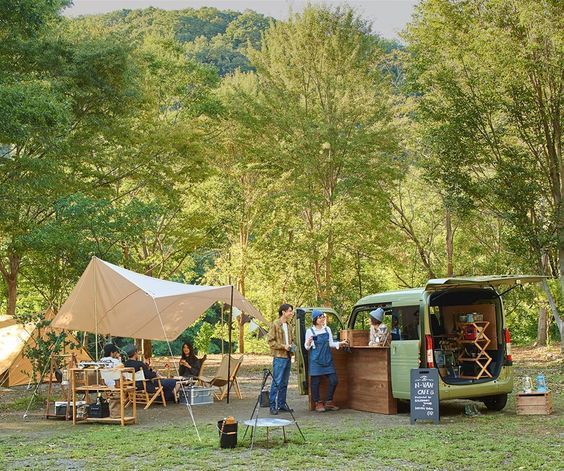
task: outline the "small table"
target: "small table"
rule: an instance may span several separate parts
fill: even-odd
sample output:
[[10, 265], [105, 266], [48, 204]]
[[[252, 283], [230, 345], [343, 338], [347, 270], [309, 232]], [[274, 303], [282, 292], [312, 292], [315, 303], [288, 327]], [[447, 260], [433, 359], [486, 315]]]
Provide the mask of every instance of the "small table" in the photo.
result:
[[283, 442], [286, 443], [286, 438], [285, 427], [290, 425], [294, 425], [295, 421], [285, 419], [273, 418], [257, 418], [253, 419], [247, 420], [243, 423], [248, 427], [252, 427], [251, 436], [251, 449], [252, 449], [254, 442], [255, 431], [256, 427], [265, 427], [267, 435], [267, 444], [269, 440], [269, 428], [282, 428], [284, 440]]

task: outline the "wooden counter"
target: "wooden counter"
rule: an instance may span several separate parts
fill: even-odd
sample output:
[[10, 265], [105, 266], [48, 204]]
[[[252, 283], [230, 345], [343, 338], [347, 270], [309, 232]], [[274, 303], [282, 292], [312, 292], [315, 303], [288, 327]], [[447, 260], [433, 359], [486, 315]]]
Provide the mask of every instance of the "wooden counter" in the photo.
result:
[[[397, 414], [397, 400], [393, 399], [392, 394], [390, 367], [390, 347], [384, 347], [360, 346], [358, 347], [350, 347], [349, 352], [342, 349], [332, 351], [335, 366], [339, 382], [335, 394], [334, 401], [339, 407], [384, 414]], [[320, 392], [321, 400], [325, 400], [327, 387], [327, 382], [324, 378], [321, 383]], [[309, 387], [310, 411], [315, 408], [311, 395], [311, 384]]]

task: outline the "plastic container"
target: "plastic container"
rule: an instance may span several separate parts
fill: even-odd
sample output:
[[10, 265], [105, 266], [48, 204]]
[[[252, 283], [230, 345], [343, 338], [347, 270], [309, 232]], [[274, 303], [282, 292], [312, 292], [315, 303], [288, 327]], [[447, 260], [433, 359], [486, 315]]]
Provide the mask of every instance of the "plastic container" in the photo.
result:
[[232, 418], [228, 418], [218, 421], [218, 428], [220, 440], [220, 448], [235, 448], [237, 445], [237, 441], [238, 423]]

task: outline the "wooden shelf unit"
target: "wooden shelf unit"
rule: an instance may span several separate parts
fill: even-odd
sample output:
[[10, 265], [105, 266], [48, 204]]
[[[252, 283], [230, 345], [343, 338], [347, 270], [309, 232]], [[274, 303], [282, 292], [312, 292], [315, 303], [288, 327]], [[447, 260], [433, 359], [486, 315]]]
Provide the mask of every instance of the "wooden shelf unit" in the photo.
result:
[[[45, 410], [45, 419], [61, 419], [70, 420], [71, 386], [70, 388], [69, 369], [76, 367], [77, 361], [76, 356], [73, 352], [72, 354], [62, 354], [52, 355], [50, 361], [49, 380]], [[55, 373], [59, 366], [63, 366], [61, 372], [63, 377], [60, 383], [58, 383], [62, 394], [66, 402], [66, 410], [65, 415], [57, 415], [56, 411], [55, 402], [56, 402], [53, 398], [54, 393], [53, 388], [53, 384], [56, 377]]]
[[[489, 321], [475, 321], [471, 322], [460, 322], [456, 324], [459, 332], [459, 336], [458, 343], [463, 347], [466, 345], [473, 345], [477, 350], [476, 355], [469, 357], [464, 355], [464, 348], [458, 357], [458, 362], [469, 363], [473, 363], [480, 369], [476, 375], [460, 375], [460, 378], [471, 379], [479, 379], [486, 376], [492, 378], [491, 373], [486, 369], [493, 360], [486, 350], [491, 341], [486, 334], [486, 330], [490, 323]], [[476, 330], [476, 338], [472, 340], [465, 340], [464, 335], [465, 331], [469, 326]]]
[[[110, 369], [72, 368], [70, 372], [72, 395], [72, 414], [73, 426], [78, 422], [93, 422], [111, 424], [119, 424], [123, 426], [136, 423], [136, 397], [135, 370], [132, 368]], [[112, 417], [100, 418], [77, 418], [77, 409], [76, 404], [78, 395], [83, 394], [87, 399], [90, 394], [97, 394], [100, 392], [109, 399], [119, 396], [120, 406], [120, 416], [116, 418]], [[103, 381], [101, 375], [101, 371], [114, 373], [116, 377], [116, 385], [113, 387], [108, 387]], [[131, 404], [132, 410], [132, 416], [125, 416], [125, 408]]]

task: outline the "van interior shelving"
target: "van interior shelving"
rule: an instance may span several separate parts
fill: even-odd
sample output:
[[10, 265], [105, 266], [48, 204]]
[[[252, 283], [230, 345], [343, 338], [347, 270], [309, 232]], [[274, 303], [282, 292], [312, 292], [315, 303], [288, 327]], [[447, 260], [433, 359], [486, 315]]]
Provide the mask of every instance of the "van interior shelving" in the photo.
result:
[[501, 300], [493, 290], [483, 289], [452, 289], [432, 294], [429, 304], [429, 325], [433, 343], [435, 365], [443, 381], [448, 384], [482, 383], [494, 380], [499, 376], [504, 357], [501, 332]]

